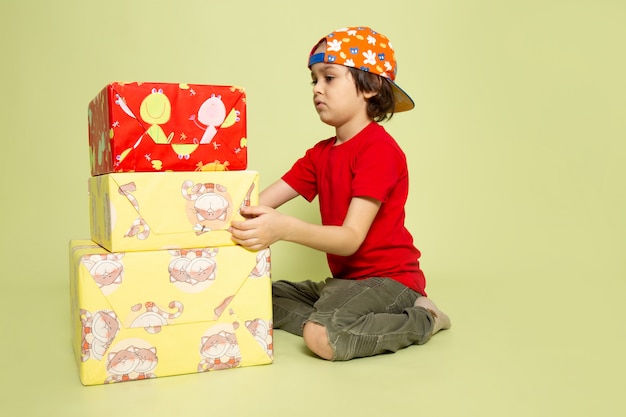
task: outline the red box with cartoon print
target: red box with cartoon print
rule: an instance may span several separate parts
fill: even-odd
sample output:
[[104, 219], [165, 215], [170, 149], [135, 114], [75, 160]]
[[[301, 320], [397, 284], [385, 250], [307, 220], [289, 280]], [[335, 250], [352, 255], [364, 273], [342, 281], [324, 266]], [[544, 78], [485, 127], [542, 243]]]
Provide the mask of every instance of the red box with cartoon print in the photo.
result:
[[216, 170], [244, 170], [247, 166], [246, 94], [243, 88], [231, 86], [137, 82], [116, 82], [108, 84], [88, 105], [88, 117], [91, 175], [119, 172], [191, 171]]
[[136, 252], [108, 252], [90, 240], [71, 240], [70, 245], [70, 275], [72, 343], [82, 385], [94, 385], [273, 363], [273, 355], [270, 256], [269, 249], [257, 252], [249, 251], [239, 246]]

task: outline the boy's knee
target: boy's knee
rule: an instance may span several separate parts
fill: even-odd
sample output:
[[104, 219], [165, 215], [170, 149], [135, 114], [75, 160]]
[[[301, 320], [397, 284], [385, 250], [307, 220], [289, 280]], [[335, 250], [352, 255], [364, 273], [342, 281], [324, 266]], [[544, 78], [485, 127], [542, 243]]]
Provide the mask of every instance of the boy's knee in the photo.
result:
[[309, 321], [304, 324], [303, 333], [304, 342], [311, 351], [321, 358], [328, 360], [332, 360], [334, 356], [334, 353], [329, 341], [327, 332], [325, 326], [314, 322]]

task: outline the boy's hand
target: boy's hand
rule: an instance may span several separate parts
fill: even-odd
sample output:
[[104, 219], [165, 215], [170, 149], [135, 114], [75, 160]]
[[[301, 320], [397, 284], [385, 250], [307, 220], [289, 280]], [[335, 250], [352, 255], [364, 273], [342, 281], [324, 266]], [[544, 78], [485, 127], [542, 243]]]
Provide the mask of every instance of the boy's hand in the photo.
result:
[[232, 221], [229, 231], [232, 235], [232, 240], [250, 250], [261, 250], [282, 239], [282, 231], [285, 227], [287, 216], [281, 214], [269, 207], [263, 206], [255, 206], [253, 207], [242, 207], [240, 211], [241, 215], [247, 219], [243, 221]]

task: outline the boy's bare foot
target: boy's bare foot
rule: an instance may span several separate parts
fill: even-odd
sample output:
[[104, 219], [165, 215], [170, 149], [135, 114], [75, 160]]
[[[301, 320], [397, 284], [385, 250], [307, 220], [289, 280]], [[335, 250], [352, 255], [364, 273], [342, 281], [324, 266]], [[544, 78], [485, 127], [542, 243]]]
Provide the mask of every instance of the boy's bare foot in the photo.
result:
[[434, 302], [426, 297], [422, 296], [418, 297], [414, 304], [415, 306], [422, 307], [428, 310], [432, 315], [434, 319], [434, 324], [431, 336], [442, 330], [451, 328], [451, 321], [448, 315], [438, 309]]

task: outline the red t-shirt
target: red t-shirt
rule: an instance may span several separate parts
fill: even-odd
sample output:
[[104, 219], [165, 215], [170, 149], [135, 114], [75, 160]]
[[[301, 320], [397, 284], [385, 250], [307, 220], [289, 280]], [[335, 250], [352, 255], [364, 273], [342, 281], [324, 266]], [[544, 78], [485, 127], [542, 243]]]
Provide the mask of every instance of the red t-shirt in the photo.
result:
[[420, 251], [413, 245], [413, 238], [404, 225], [405, 215], [404, 208], [408, 193], [408, 172], [405, 154], [393, 138], [377, 123], [372, 122], [348, 142], [335, 146], [335, 137], [320, 142], [306, 152], [283, 177], [283, 180], [310, 202], [318, 195], [322, 222], [325, 225], [343, 225], [352, 197], [368, 197], [379, 200], [382, 204], [361, 247], [351, 256], [326, 255], [334, 278], [353, 279], [362, 279], [370, 277], [385, 277], [393, 279], [425, 296], [425, 278], [419, 264]]

